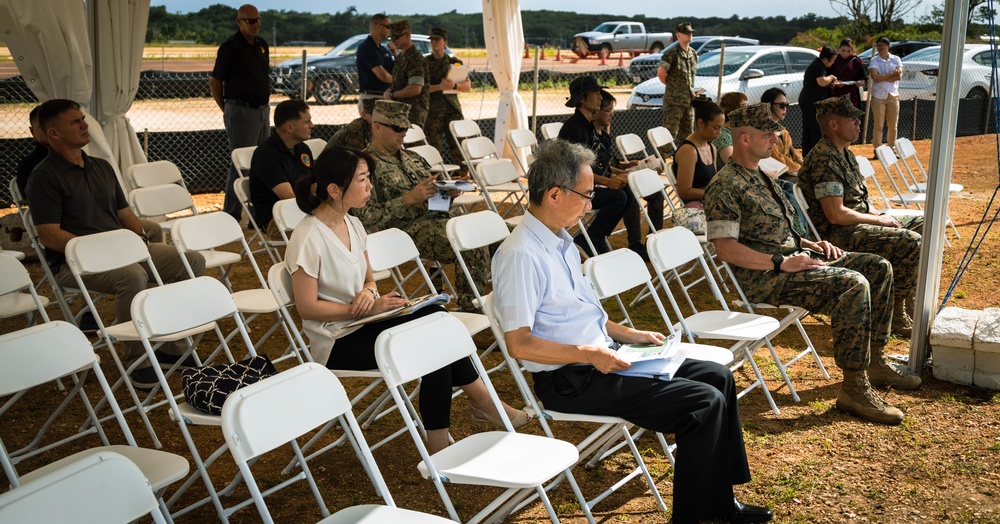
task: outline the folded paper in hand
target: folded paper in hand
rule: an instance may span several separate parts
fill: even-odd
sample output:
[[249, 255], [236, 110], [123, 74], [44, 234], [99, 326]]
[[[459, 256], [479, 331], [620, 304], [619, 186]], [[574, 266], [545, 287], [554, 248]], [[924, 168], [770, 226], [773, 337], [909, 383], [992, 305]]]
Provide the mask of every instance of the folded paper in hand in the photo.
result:
[[625, 360], [631, 362], [631, 367], [615, 373], [620, 375], [650, 378], [668, 381], [672, 379], [687, 357], [687, 351], [679, 348], [680, 335], [676, 333], [668, 337], [659, 345], [624, 345], [618, 351], [618, 355]]
[[677, 351], [680, 340], [680, 338], [676, 332], [665, 338], [660, 344], [623, 344], [617, 351], [617, 356], [623, 360], [630, 362], [668, 358]]
[[465, 192], [475, 191], [476, 189], [475, 185], [465, 180], [448, 180], [444, 181], [434, 181], [435, 186], [442, 189], [451, 190], [453, 189]]
[[772, 157], [767, 157], [759, 161], [758, 166], [759, 170], [768, 174], [773, 177], [777, 177], [787, 172], [788, 168], [784, 163]]
[[406, 305], [374, 315], [358, 319], [344, 327], [351, 327], [363, 325], [368, 323], [381, 321], [413, 313], [430, 305], [439, 304], [443, 305], [449, 303], [451, 299], [450, 295], [446, 294], [430, 294], [410, 299]]

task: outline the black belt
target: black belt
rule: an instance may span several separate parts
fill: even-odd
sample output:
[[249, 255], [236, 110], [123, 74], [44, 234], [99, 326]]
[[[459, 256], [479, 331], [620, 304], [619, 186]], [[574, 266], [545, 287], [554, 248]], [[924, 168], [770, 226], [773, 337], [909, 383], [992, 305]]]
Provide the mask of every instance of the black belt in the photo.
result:
[[372, 95], [383, 96], [385, 91], [385, 90], [380, 91], [374, 90], [363, 90], [359, 92], [361, 93], [360, 94]]
[[234, 99], [227, 99], [226, 102], [231, 103], [236, 106], [241, 107], [255, 109], [262, 109], [269, 108], [267, 104], [260, 105], [252, 104], [248, 102], [240, 100]]

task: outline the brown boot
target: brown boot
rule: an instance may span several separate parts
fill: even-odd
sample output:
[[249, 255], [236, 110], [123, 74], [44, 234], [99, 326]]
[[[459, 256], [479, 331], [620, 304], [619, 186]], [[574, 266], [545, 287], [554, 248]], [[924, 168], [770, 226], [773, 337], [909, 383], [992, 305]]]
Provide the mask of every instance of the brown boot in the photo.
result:
[[844, 380], [836, 402], [836, 408], [843, 412], [853, 414], [869, 421], [883, 424], [896, 425], [900, 424], [904, 417], [903, 413], [898, 409], [889, 405], [877, 395], [868, 382], [867, 373], [863, 370], [856, 372], [844, 371]]
[[912, 310], [912, 299], [900, 299], [895, 300], [892, 319], [892, 325], [891, 329], [892, 333], [902, 338], [911, 338], [912, 330], [913, 325], [911, 317], [906, 306], [906, 301], [911, 301], [910, 310]]
[[905, 367], [890, 361], [884, 356], [883, 349], [876, 349], [872, 348], [871, 363], [867, 370], [867, 374], [871, 385], [877, 387], [890, 386], [902, 390], [914, 390], [919, 388], [922, 382], [921, 377], [911, 372]]

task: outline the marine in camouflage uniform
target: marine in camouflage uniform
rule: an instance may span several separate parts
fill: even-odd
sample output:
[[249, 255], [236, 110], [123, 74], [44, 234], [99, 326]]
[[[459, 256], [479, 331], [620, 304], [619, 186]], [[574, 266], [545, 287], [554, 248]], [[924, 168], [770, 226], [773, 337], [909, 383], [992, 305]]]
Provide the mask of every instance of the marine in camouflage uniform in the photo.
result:
[[[893, 273], [890, 263], [876, 254], [846, 252], [838, 258], [828, 261], [821, 253], [833, 247], [826, 243], [815, 243], [802, 238], [805, 232], [794, 219], [796, 212], [775, 181], [757, 169], [745, 167], [752, 155], [737, 138], [737, 128], [753, 127], [756, 132], [776, 132], [782, 127], [769, 118], [769, 104], [757, 104], [733, 111], [730, 115], [731, 126], [734, 130], [734, 157], [709, 183], [704, 197], [708, 239], [715, 241], [720, 257], [732, 251], [720, 248], [719, 239], [734, 239], [757, 254], [772, 255], [774, 270], [752, 269], [738, 265], [736, 257], [729, 259], [737, 280], [750, 301], [795, 305], [813, 312], [830, 314], [835, 363], [844, 371], [845, 381], [837, 401], [837, 408], [877, 422], [897, 424], [903, 420], [902, 412], [888, 405], [871, 390], [868, 377], [877, 385], [889, 384], [911, 388], [919, 386], [919, 377], [900, 377], [895, 369], [885, 370], [881, 352], [888, 342], [893, 298]], [[790, 272], [786, 269], [802, 262], [801, 256], [820, 259], [825, 264], [814, 268]], [[871, 355], [879, 355], [879, 366], [868, 373]], [[775, 139], [772, 134], [770, 145], [759, 159], [769, 155]], [[814, 255], [809, 250], [821, 251]]]
[[[874, 213], [869, 206], [868, 191], [854, 155], [848, 145], [858, 137], [859, 116], [864, 113], [854, 107], [847, 95], [817, 102], [817, 114], [824, 136], [808, 154], [799, 172], [799, 184], [809, 205], [809, 215], [821, 236], [846, 250], [878, 254], [892, 263], [896, 298], [893, 319], [893, 332], [906, 337], [910, 336], [911, 322], [903, 303], [912, 304], [918, 270], [923, 224], [923, 217], [904, 217], [897, 220], [891, 217]], [[829, 197], [841, 200], [834, 219], [848, 224], [833, 223], [820, 202]]]
[[[697, 53], [689, 47], [685, 49], [678, 45], [665, 50], [661, 56], [659, 67], [665, 70], [665, 89], [663, 97], [663, 126], [669, 130], [675, 138], [683, 138], [692, 133], [694, 126], [694, 114], [692, 103], [694, 96], [694, 88], [695, 72], [698, 61]], [[689, 23], [681, 23], [675, 29], [675, 33], [689, 35], [695, 32]]]
[[[410, 105], [408, 121], [423, 127], [428, 114], [429, 104], [429, 90], [427, 82], [429, 74], [426, 60], [412, 43], [409, 24], [406, 19], [390, 24], [390, 30], [393, 40], [402, 50], [395, 62], [393, 68], [393, 79], [389, 93], [393, 99]], [[412, 85], [418, 85], [422, 87], [418, 95], [402, 98], [397, 98], [392, 94]]]
[[[444, 264], [457, 262], [457, 258], [447, 239], [446, 224], [451, 215], [447, 212], [430, 211], [425, 200], [418, 205], [406, 206], [404, 195], [432, 176], [429, 165], [419, 154], [385, 144], [392, 140], [380, 140], [380, 136], [395, 132], [388, 125], [406, 129], [410, 126], [406, 116], [408, 110], [403, 103], [378, 99], [373, 117], [374, 137], [372, 143], [365, 151], [375, 159], [376, 165], [371, 180], [373, 186], [370, 199], [365, 206], [352, 210], [370, 232], [390, 228], [401, 229], [410, 235], [422, 257], [435, 260]], [[487, 281], [487, 269], [490, 263], [488, 249], [483, 248], [464, 252], [463, 256], [478, 289], [485, 290]], [[456, 271], [455, 285], [458, 305], [465, 311], [477, 311], [472, 301], [476, 296], [461, 271]]]
[[362, 106], [361, 111], [362, 115], [348, 124], [340, 128], [327, 143], [324, 149], [336, 146], [345, 147], [361, 150], [366, 149], [370, 143], [372, 138], [371, 123], [371, 117], [376, 99], [372, 98], [361, 99]]
[[[444, 155], [446, 146], [450, 157], [450, 163], [461, 164], [462, 156], [457, 144], [452, 137], [449, 130], [450, 122], [464, 119], [460, 102], [457, 93], [447, 93], [440, 90], [429, 93], [429, 115], [434, 115], [427, 119], [423, 127], [428, 142]], [[462, 61], [457, 58], [442, 52], [440, 57], [434, 56], [435, 39], [440, 38], [447, 46], [447, 31], [440, 28], [432, 28], [430, 34], [432, 46], [432, 55], [425, 58], [428, 64], [429, 78], [429, 86], [433, 87], [438, 85], [446, 78], [453, 65], [461, 65]], [[467, 81], [457, 85], [454, 89], [458, 89], [464, 85], [468, 86]]]

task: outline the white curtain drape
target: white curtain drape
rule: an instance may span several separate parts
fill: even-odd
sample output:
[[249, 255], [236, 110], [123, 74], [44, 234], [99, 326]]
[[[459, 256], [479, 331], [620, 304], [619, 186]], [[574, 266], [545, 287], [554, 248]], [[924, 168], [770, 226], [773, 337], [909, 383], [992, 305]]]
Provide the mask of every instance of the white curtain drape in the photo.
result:
[[88, 154], [108, 160], [118, 172], [118, 166], [100, 126], [89, 110], [91, 102], [93, 64], [90, 41], [88, 37], [86, 12], [83, 1], [51, 0], [0, 0], [0, 29], [16, 64], [27, 85], [41, 102], [56, 98], [72, 99], [81, 105], [91, 126], [89, 130], [91, 141], [86, 150]]
[[513, 158], [513, 152], [506, 144], [506, 134], [508, 129], [527, 128], [527, 110], [523, 99], [517, 91], [522, 62], [522, 52], [524, 48], [523, 28], [518, 0], [483, 0], [483, 14], [484, 32], [490, 66], [500, 91], [500, 97], [496, 123], [495, 144], [505, 157]]
[[[108, 141], [113, 163], [124, 173], [134, 164], [147, 162], [135, 131], [126, 115], [137, 93], [150, 4], [150, 0], [88, 0], [88, 13], [94, 45], [94, 72], [93, 111]], [[132, 189], [126, 177], [122, 177], [126, 192]]]

